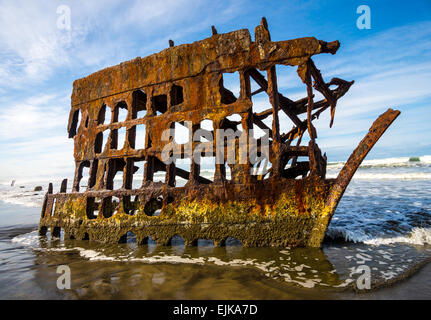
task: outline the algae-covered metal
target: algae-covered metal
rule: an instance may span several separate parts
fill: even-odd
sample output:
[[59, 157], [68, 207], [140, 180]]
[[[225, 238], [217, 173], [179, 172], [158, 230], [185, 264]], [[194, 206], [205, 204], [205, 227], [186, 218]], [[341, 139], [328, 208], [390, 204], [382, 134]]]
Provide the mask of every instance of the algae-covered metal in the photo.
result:
[[[69, 137], [74, 139], [75, 174], [71, 193], [66, 192], [67, 180], [63, 181], [60, 192], [54, 194], [51, 185], [44, 199], [39, 229], [42, 236], [50, 228], [53, 236], [59, 236], [62, 228], [66, 238], [95, 240], [107, 243], [124, 242], [132, 231], [139, 243], [145, 243], [151, 236], [158, 244], [165, 245], [176, 235], [181, 236], [187, 245], [195, 245], [198, 239], [211, 239], [216, 246], [223, 245], [228, 236], [236, 238], [246, 246], [320, 246], [327, 227], [341, 197], [354, 173], [368, 152], [400, 112], [390, 109], [377, 119], [336, 179], [326, 179], [326, 156], [322, 154], [316, 142], [317, 134], [312, 122], [326, 109], [330, 109], [332, 126], [337, 102], [348, 90], [353, 83], [337, 78], [326, 83], [311, 59], [313, 55], [324, 53], [336, 54], [340, 42], [325, 42], [312, 37], [272, 42], [265, 18], [256, 28], [254, 42], [246, 29], [218, 35], [214, 27], [212, 37], [194, 43], [175, 46], [171, 40], [169, 48], [144, 58], [138, 58], [100, 71], [74, 82], [68, 129]], [[294, 101], [281, 94], [277, 87], [276, 65], [295, 67], [307, 90], [306, 98]], [[257, 113], [253, 97], [262, 92], [266, 93], [272, 107]], [[203, 139], [189, 139], [190, 143], [180, 143], [174, 135], [183, 126], [190, 136], [203, 131]], [[225, 88], [224, 78], [229, 73], [238, 74], [239, 95]], [[247, 151], [253, 149], [262, 154], [265, 140], [269, 150], [266, 161], [254, 161]], [[293, 129], [281, 133], [279, 116], [282, 112], [292, 121]], [[239, 132], [232, 144], [218, 137], [218, 131], [229, 130]], [[213, 162], [213, 174], [204, 176], [205, 162], [196, 161], [196, 156]], [[164, 151], [171, 145], [178, 156], [171, 161], [165, 161]], [[300, 145], [305, 132], [310, 136], [308, 145]], [[323, 95], [323, 100], [314, 101], [314, 89]], [[165, 129], [171, 129], [174, 134], [165, 139]], [[265, 130], [266, 136], [254, 136], [257, 130]], [[115, 184], [116, 176], [122, 177], [121, 187]], [[218, 153], [216, 146], [227, 152]], [[252, 83], [259, 88], [252, 91]], [[230, 159], [229, 148], [234, 149]], [[191, 160], [181, 162], [178, 158]]]

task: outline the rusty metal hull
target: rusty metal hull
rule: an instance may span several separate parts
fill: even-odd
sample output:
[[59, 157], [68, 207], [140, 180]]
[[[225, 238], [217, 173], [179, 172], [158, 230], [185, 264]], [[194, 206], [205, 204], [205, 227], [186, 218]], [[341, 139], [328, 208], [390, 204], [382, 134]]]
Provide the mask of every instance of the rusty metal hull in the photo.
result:
[[[66, 238], [87, 239], [108, 243], [125, 242], [129, 232], [134, 232], [139, 243], [145, 243], [150, 236], [160, 245], [169, 244], [173, 236], [180, 235], [187, 245], [194, 245], [200, 239], [211, 239], [216, 246], [223, 245], [227, 237], [237, 238], [246, 246], [320, 246], [327, 228], [344, 191], [362, 160], [400, 112], [390, 109], [378, 118], [335, 180], [326, 179], [326, 154], [322, 154], [316, 142], [317, 134], [312, 122], [330, 108], [332, 127], [337, 102], [349, 89], [353, 82], [335, 78], [326, 83], [312, 60], [313, 55], [325, 53], [335, 54], [340, 45], [338, 41], [327, 42], [311, 37], [275, 42], [271, 40], [266, 19], [255, 30], [255, 42], [246, 29], [218, 35], [214, 28], [211, 38], [175, 47], [170, 41], [170, 48], [144, 58], [139, 58], [100, 71], [74, 82], [68, 128], [69, 137], [74, 139], [75, 174], [71, 192], [66, 194], [67, 180], [63, 181], [60, 192], [55, 195], [51, 184], [45, 197], [38, 231], [44, 236], [50, 227], [52, 236], [57, 237], [63, 228]], [[281, 94], [277, 86], [276, 65], [297, 67], [297, 73], [307, 88], [307, 97], [294, 101]], [[193, 140], [187, 146], [163, 137], [163, 131], [187, 124], [190, 137], [204, 127], [204, 121], [211, 121], [211, 128], [204, 131], [211, 134], [211, 138]], [[251, 149], [262, 153], [263, 137], [254, 137], [255, 128], [265, 130], [269, 149], [266, 161], [271, 164], [270, 170], [256, 174], [263, 161], [253, 162], [249, 154], [241, 158], [242, 153]], [[163, 149], [173, 144], [181, 159], [192, 159], [189, 171], [163, 159]], [[212, 180], [200, 175], [200, 162], [194, 162], [194, 156], [214, 158], [214, 175]], [[239, 96], [235, 96], [223, 83], [226, 73], [238, 73]], [[254, 108], [254, 96], [260, 93], [266, 93], [271, 108], [258, 112]], [[232, 145], [214, 134], [222, 130], [236, 130], [240, 133]], [[282, 133], [279, 118], [281, 112], [293, 122], [293, 129]], [[225, 153], [201, 151], [221, 145], [223, 151], [233, 148], [233, 160]], [[121, 188], [114, 189], [114, 179], [117, 173], [123, 175]], [[154, 182], [157, 171], [165, 174], [164, 182]], [[82, 185], [84, 168], [89, 171], [85, 191]], [[138, 163], [146, 163], [141, 177], [134, 177], [139, 170]], [[302, 138], [307, 131], [310, 138], [308, 145], [301, 145]], [[315, 102], [313, 89], [319, 91], [324, 98]], [[136, 178], [142, 181], [142, 186], [135, 190], [132, 186]], [[179, 177], [187, 182], [180, 188], [175, 180]], [[119, 118], [120, 110], [127, 112], [123, 119]], [[252, 80], [260, 88], [252, 91]], [[243, 136], [248, 143], [239, 147]], [[121, 131], [125, 132], [123, 141], [119, 139]], [[138, 138], [144, 139], [144, 144], [138, 145]], [[297, 161], [303, 156], [309, 161]]]
[[[320, 246], [313, 243], [315, 238], [321, 238], [326, 229], [316, 230], [317, 224], [327, 212], [324, 205], [334, 180], [326, 180], [307, 178], [299, 180], [266, 180], [261, 183], [245, 185], [223, 184], [206, 186], [198, 188], [191, 187], [173, 188], [151, 186], [151, 194], [147, 193], [145, 189], [139, 190], [99, 191], [84, 193], [69, 193], [48, 195], [45, 217], [40, 222], [41, 229], [51, 227], [51, 232], [56, 233], [59, 228], [64, 229], [66, 238], [89, 239], [107, 243], [119, 243], [129, 231], [134, 233], [139, 243], [144, 243], [149, 236], [159, 244], [167, 246], [174, 235], [180, 235], [185, 241], [186, 245], [194, 245], [198, 239], [211, 239], [216, 246], [222, 245], [227, 237], [233, 237], [241, 241], [244, 246]], [[120, 207], [111, 217], [90, 219], [87, 214], [87, 206], [88, 198], [108, 198], [115, 195], [121, 198], [130, 197], [134, 199], [137, 195], [138, 201], [131, 201], [129, 208]], [[148, 212], [151, 208], [146, 207], [150, 199], [167, 198], [172, 197], [179, 200], [164, 205], [159, 216], [148, 216]], [[55, 198], [56, 202], [54, 211], [52, 207]]]

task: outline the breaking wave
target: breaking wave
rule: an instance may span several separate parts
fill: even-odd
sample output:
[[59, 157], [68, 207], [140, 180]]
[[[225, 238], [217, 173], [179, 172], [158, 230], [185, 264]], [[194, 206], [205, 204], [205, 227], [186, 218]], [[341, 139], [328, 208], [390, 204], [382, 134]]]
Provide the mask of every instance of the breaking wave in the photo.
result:
[[413, 228], [410, 232], [403, 235], [389, 236], [373, 236], [367, 234], [361, 230], [350, 230], [346, 228], [338, 227], [329, 227], [326, 234], [327, 237], [333, 240], [340, 240], [348, 242], [358, 243], [362, 243], [370, 245], [386, 245], [398, 243], [405, 244], [419, 245], [423, 246], [424, 245], [431, 244], [431, 228], [423, 228], [417, 227]]
[[[399, 157], [395, 157], [379, 159], [365, 160], [362, 163], [360, 167], [364, 168], [369, 167], [401, 167], [416, 166], [427, 165], [431, 164], [431, 155], [423, 155], [425, 156]], [[346, 162], [343, 161], [339, 161], [337, 162], [328, 162], [328, 167], [333, 168], [338, 168], [336, 167], [342, 168]]]
[[411, 232], [405, 235], [395, 237], [381, 238], [376, 238], [363, 241], [366, 244], [380, 245], [385, 244], [404, 243], [416, 245], [422, 245], [431, 244], [431, 228], [414, 228]]
[[[377, 173], [363, 172], [357, 171], [353, 177], [353, 179], [360, 180], [431, 180], [431, 172], [402, 172], [398, 173], [394, 172], [390, 173]], [[327, 178], [336, 178], [339, 172], [333, 172], [329, 171], [327, 174]]]

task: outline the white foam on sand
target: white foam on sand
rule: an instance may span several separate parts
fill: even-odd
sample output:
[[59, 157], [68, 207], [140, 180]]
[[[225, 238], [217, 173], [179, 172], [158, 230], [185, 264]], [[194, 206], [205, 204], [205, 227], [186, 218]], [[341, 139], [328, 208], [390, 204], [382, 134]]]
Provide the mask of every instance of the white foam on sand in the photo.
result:
[[10, 242], [20, 245], [31, 247], [37, 247], [39, 243], [39, 237], [38, 232], [39, 231], [35, 230], [34, 231], [16, 236], [10, 240], [12, 241]]

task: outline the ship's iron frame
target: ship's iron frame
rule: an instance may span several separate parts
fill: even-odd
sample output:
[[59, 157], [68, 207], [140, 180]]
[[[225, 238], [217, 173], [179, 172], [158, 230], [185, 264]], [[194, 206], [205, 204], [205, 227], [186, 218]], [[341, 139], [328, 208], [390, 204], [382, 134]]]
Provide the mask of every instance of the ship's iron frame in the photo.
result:
[[[326, 83], [310, 57], [322, 53], [335, 54], [339, 47], [339, 41], [325, 42], [312, 37], [272, 42], [265, 18], [255, 29], [255, 42], [247, 29], [219, 35], [213, 26], [212, 37], [194, 43], [175, 46], [171, 40], [169, 48], [144, 58], [138, 58], [100, 71], [74, 82], [68, 129], [69, 137], [74, 139], [75, 175], [71, 192], [66, 192], [67, 180], [63, 180], [59, 193], [54, 194], [51, 183], [44, 200], [38, 233], [45, 235], [50, 227], [52, 237], [58, 237], [62, 228], [65, 238], [115, 243], [127, 241], [127, 234], [134, 233], [139, 244], [147, 242], [150, 236], [158, 245], [168, 245], [175, 235], [180, 235], [187, 245], [196, 245], [198, 239], [211, 239], [216, 247], [223, 245], [228, 237], [235, 237], [245, 246], [321, 246], [326, 229], [343, 194], [357, 168], [375, 143], [400, 113], [391, 108], [378, 118], [348, 160], [336, 179], [326, 179], [326, 156], [322, 154], [316, 142], [317, 134], [312, 122], [325, 110], [330, 109], [332, 126], [337, 102], [354, 83], [337, 78]], [[270, 134], [270, 157], [271, 169], [266, 173], [253, 175], [253, 165], [249, 163], [222, 164], [216, 164], [213, 181], [200, 176], [200, 164], [191, 161], [190, 171], [162, 162], [161, 153], [168, 142], [161, 139], [163, 130], [175, 127], [175, 123], [192, 122], [191, 133], [199, 129], [203, 120], [212, 120], [213, 130], [241, 128], [248, 136], [255, 125]], [[294, 101], [280, 94], [277, 87], [276, 64], [297, 67], [297, 72], [307, 89], [307, 97]], [[238, 98], [223, 86], [223, 74], [239, 72], [240, 93]], [[253, 112], [253, 95], [266, 91], [272, 107], [260, 113]], [[279, 112], [285, 113], [293, 122], [293, 129], [287, 132], [280, 132]], [[131, 188], [139, 163], [145, 163], [141, 188]], [[139, 126], [145, 126], [145, 145], [141, 148], [135, 148]], [[216, 141], [193, 141], [191, 151], [184, 151], [182, 156], [187, 159], [196, 147], [203, 143], [215, 145]], [[123, 174], [122, 188], [114, 190], [114, 178], [117, 173]], [[90, 171], [86, 191], [80, 186], [84, 169]], [[165, 173], [165, 182], [154, 182], [154, 175], [160, 171]], [[126, 130], [124, 146], [119, 149], [119, 131]], [[125, 121], [117, 122], [120, 109], [128, 110]], [[188, 180], [183, 187], [176, 186], [176, 177]], [[320, 92], [324, 98], [315, 102], [313, 90]], [[308, 145], [300, 145], [305, 133], [310, 137]], [[234, 114], [241, 115], [241, 122], [227, 119]], [[111, 123], [104, 123], [106, 111], [111, 113]], [[251, 81], [255, 82], [261, 89], [251, 92]], [[272, 127], [262, 121], [272, 116]], [[298, 161], [298, 157], [308, 157], [308, 161]], [[109, 137], [104, 142], [104, 132], [109, 132]], [[303, 121], [299, 116], [305, 114]]]

